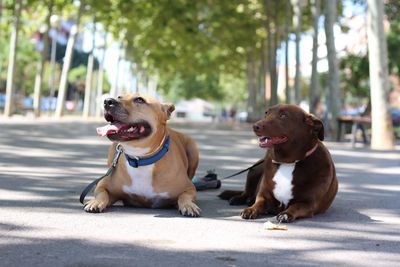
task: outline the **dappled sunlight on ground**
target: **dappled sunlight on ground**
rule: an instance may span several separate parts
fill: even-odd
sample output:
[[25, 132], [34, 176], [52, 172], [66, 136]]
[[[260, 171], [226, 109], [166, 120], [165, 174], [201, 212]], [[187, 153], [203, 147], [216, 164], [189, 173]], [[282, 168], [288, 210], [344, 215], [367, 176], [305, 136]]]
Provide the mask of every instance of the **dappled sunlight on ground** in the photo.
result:
[[[243, 206], [229, 206], [227, 202], [218, 199], [219, 190], [199, 192], [197, 204], [202, 208], [202, 218], [182, 218], [176, 209], [148, 209], [126, 208], [119, 204], [102, 214], [86, 214], [77, 198], [84, 186], [105, 172], [108, 140], [97, 137], [95, 129], [102, 122], [62, 122], [13, 123], [0, 124], [0, 257], [4, 266], [9, 266], [16, 257], [30, 257], [32, 266], [41, 266], [44, 262], [49, 266], [65, 265], [72, 266], [101, 265], [132, 266], [133, 262], [150, 258], [161, 266], [185, 266], [189, 265], [208, 266], [266, 266], [273, 264], [315, 266], [359, 265], [366, 266], [392, 266], [399, 262], [400, 209], [398, 203], [400, 191], [400, 170], [399, 151], [377, 152], [362, 148], [353, 149], [345, 143], [327, 143], [336, 164], [340, 188], [332, 207], [325, 213], [310, 219], [304, 219], [288, 225], [289, 231], [267, 231], [263, 229], [263, 222], [275, 219], [268, 215], [253, 221], [244, 221], [238, 216]], [[248, 126], [237, 126], [232, 130], [227, 126], [216, 125], [174, 124], [175, 128], [193, 136], [200, 148], [201, 160], [197, 175], [204, 175], [208, 169], [215, 169], [220, 178], [249, 166], [266, 154], [258, 145]], [[222, 189], [243, 189], [246, 175], [242, 175], [222, 181]]]

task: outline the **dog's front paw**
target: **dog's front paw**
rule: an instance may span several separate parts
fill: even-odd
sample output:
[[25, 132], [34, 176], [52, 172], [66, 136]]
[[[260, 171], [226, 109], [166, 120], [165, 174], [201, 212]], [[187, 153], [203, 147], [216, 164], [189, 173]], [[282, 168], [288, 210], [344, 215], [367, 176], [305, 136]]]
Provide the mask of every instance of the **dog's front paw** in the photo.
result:
[[195, 203], [191, 202], [188, 202], [181, 205], [179, 205], [179, 211], [181, 215], [188, 217], [199, 217], [201, 212], [201, 210]]
[[99, 213], [103, 211], [106, 208], [107, 204], [108, 203], [95, 199], [85, 202], [84, 209], [86, 212], [95, 213]]
[[254, 208], [250, 207], [245, 209], [241, 212], [240, 216], [244, 219], [256, 219], [258, 217], [258, 213], [256, 209]]
[[284, 211], [280, 213], [276, 216], [276, 218], [278, 222], [289, 223], [294, 221], [295, 219], [291, 214], [286, 211]]

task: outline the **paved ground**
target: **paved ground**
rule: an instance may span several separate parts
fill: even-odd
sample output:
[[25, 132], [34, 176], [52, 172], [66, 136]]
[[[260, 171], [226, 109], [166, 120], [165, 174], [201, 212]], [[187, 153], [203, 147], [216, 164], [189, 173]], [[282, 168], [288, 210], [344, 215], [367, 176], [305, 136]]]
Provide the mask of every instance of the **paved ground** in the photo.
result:
[[[289, 231], [265, 231], [262, 226], [268, 217], [252, 221], [243, 221], [238, 215], [242, 207], [232, 207], [217, 198], [218, 190], [198, 193], [198, 203], [203, 211], [202, 218], [185, 218], [180, 216], [176, 210], [157, 210], [115, 207], [102, 214], [89, 214], [84, 212], [77, 198], [84, 186], [105, 171], [105, 158], [108, 141], [96, 136], [95, 127], [103, 124], [99, 122], [9, 122], [0, 122], [0, 266], [280, 266], [400, 266], [400, 151], [378, 152], [362, 148], [353, 149], [346, 143], [327, 143], [335, 159], [340, 185], [339, 193], [331, 209], [326, 214], [288, 224]], [[263, 151], [256, 146], [251, 131], [245, 127], [229, 129], [203, 124], [199, 125], [176, 125], [178, 129], [190, 134], [197, 140], [201, 149], [201, 160], [199, 173], [203, 174], [209, 168], [215, 168], [221, 177], [248, 166], [263, 155]], [[242, 188], [245, 176], [223, 181], [223, 188]]]

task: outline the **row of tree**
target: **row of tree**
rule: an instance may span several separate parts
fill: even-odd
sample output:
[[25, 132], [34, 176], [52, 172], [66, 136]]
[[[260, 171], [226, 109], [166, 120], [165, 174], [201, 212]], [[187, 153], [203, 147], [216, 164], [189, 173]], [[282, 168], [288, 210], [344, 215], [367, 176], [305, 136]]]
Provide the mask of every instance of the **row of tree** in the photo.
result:
[[[282, 102], [299, 104], [302, 99], [307, 98], [313, 112], [322, 95], [326, 94], [328, 115], [331, 130], [335, 129], [335, 120], [341, 109], [343, 94], [340, 89], [339, 68], [336, 56], [335, 39], [333, 28], [342, 10], [342, 2], [334, 0], [247, 0], [225, 1], [206, 0], [202, 1], [178, 0], [171, 1], [155, 0], [106, 0], [102, 1], [88, 0], [75, 1], [57, 0], [44, 0], [40, 1], [26, 0], [1, 0], [0, 4], [2, 9], [13, 10], [13, 22], [7, 21], [6, 25], [12, 25], [10, 37], [5, 114], [9, 116], [12, 112], [12, 97], [14, 92], [16, 63], [18, 59], [18, 39], [21, 21], [21, 13], [33, 11], [34, 17], [47, 27], [43, 32], [43, 49], [37, 60], [34, 94], [35, 114], [39, 116], [45, 66], [49, 59], [47, 51], [49, 46], [48, 30], [51, 26], [50, 15], [62, 13], [74, 19], [76, 28], [71, 30], [62, 66], [61, 76], [59, 80], [56, 116], [60, 117], [64, 113], [67, 82], [75, 44], [80, 24], [89, 22], [93, 25], [100, 23], [124, 49], [126, 58], [132, 62], [131, 67], [137, 78], [137, 84], [148, 88], [150, 81], [156, 81], [158, 90], [167, 95], [177, 95], [183, 97], [192, 97], [196, 96], [211, 99], [236, 101], [243, 100], [247, 95], [247, 105], [250, 119], [257, 119], [267, 106]], [[389, 138], [393, 131], [387, 105], [387, 56], [384, 32], [379, 30], [383, 27], [383, 3], [379, 0], [368, 0], [368, 28], [370, 75], [381, 75], [371, 85], [372, 93], [373, 147], [393, 147], [393, 138]], [[301, 86], [300, 46], [301, 34], [311, 29], [314, 36], [311, 85], [306, 97]], [[329, 66], [326, 90], [322, 90], [317, 65], [319, 59], [317, 54], [319, 22], [323, 14]], [[279, 99], [277, 91], [278, 85], [278, 67], [277, 59], [282, 47], [285, 48], [286, 77], [285, 84], [286, 90], [285, 99]], [[295, 36], [296, 50], [296, 73], [293, 89], [289, 83], [288, 70], [288, 46], [291, 36]], [[92, 95], [93, 51], [88, 59], [85, 94], [84, 116], [89, 116], [89, 107]], [[102, 94], [102, 79], [103, 67], [100, 63], [96, 94]], [[115, 84], [110, 93], [116, 93]], [[378, 144], [373, 140], [381, 140], [385, 141]], [[385, 122], [384, 128], [378, 121]], [[381, 132], [376, 131], [378, 126]]]

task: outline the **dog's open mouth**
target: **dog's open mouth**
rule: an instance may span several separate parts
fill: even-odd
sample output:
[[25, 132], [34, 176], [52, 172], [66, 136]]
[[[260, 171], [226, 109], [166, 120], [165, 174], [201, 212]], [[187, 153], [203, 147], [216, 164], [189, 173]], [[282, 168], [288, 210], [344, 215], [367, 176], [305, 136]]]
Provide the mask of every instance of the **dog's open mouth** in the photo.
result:
[[275, 137], [269, 137], [263, 136], [259, 138], [259, 146], [262, 148], [269, 148], [273, 146], [273, 145], [277, 145], [285, 142], [289, 139], [285, 136]]
[[106, 136], [111, 140], [120, 141], [128, 141], [137, 139], [144, 138], [150, 135], [152, 131], [151, 127], [149, 123], [145, 121], [140, 121], [133, 123], [126, 124], [118, 121], [114, 121], [109, 124], [105, 126], [97, 128], [98, 134], [103, 137]]

